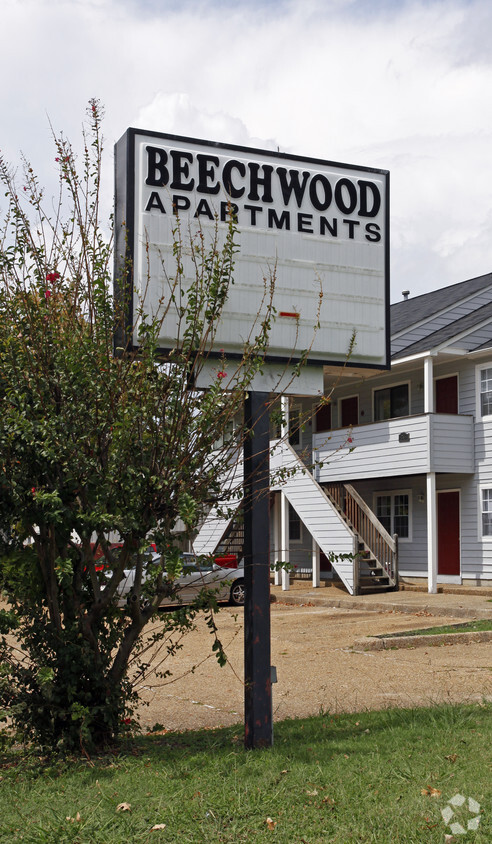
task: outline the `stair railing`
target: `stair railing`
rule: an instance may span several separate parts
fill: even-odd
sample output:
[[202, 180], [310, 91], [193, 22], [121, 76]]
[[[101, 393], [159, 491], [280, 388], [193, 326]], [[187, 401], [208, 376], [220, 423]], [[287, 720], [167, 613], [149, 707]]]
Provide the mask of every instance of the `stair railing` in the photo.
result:
[[375, 558], [381, 565], [390, 579], [392, 585], [396, 585], [398, 578], [398, 547], [397, 538], [390, 535], [353, 486], [349, 484], [335, 483], [324, 486], [325, 491], [345, 520]]

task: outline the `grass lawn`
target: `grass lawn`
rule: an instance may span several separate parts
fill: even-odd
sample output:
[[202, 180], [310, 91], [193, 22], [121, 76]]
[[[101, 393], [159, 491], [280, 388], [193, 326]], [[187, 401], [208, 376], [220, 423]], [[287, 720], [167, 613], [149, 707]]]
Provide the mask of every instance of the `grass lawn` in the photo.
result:
[[[117, 754], [91, 760], [41, 759], [37, 755], [3, 757], [0, 772], [0, 841], [60, 844], [105, 844], [111, 842], [180, 842], [281, 842], [299, 844], [374, 842], [380, 844], [443, 842], [447, 828], [440, 812], [457, 793], [474, 800], [482, 807], [478, 830], [454, 837], [455, 842], [492, 842], [492, 704], [474, 705], [330, 715], [275, 724], [275, 747], [268, 750], [244, 752], [241, 727], [150, 736], [138, 739]], [[454, 821], [467, 824], [477, 811], [470, 812], [467, 804], [455, 810]]]
[[374, 638], [400, 637], [443, 634], [463, 632], [492, 631], [492, 620], [488, 619], [480, 619], [471, 621], [449, 625], [444, 625], [428, 628], [418, 629], [382, 634], [378, 635]]

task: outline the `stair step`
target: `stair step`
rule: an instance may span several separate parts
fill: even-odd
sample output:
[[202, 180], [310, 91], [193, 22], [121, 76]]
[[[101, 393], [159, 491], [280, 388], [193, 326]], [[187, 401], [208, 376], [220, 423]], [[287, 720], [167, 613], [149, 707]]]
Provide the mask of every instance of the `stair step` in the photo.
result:
[[387, 574], [382, 574], [375, 577], [362, 577], [358, 580], [361, 585], [375, 583], [376, 585], [383, 584], [389, 585], [390, 580]]
[[387, 584], [379, 584], [363, 585], [359, 585], [359, 592], [382, 591], [387, 591], [394, 587], [389, 583]]
[[361, 573], [364, 574], [374, 576], [386, 575], [387, 573], [385, 569], [374, 560], [373, 564], [363, 568], [363, 571], [361, 568]]

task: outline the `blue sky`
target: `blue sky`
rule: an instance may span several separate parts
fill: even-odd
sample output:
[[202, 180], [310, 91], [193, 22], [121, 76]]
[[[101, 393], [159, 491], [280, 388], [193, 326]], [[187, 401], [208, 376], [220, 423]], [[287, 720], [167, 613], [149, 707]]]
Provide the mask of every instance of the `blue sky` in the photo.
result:
[[436, 0], [397, 2], [386, 0], [206, 0], [163, 0], [3, 0], [0, 40], [2, 129], [0, 147], [6, 159], [16, 162], [21, 148], [32, 160], [48, 184], [55, 174], [48, 121], [76, 140], [89, 97], [98, 96], [105, 105], [107, 148], [107, 205], [111, 205], [112, 145], [131, 126], [282, 151], [391, 170], [392, 300], [397, 300], [405, 288], [415, 295], [492, 270], [492, 154], [492, 58], [490, 52], [492, 5], [488, 0]]

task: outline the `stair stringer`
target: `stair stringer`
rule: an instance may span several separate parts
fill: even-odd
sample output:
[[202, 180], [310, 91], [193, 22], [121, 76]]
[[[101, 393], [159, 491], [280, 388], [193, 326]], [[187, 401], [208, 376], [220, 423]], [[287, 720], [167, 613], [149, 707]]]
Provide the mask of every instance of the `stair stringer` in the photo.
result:
[[[198, 555], [210, 555], [214, 553], [231, 522], [240, 504], [242, 499], [237, 494], [220, 503], [218, 507], [213, 505], [203, 522], [193, 543], [193, 551]], [[236, 489], [239, 483], [242, 483], [243, 473], [243, 461], [239, 460], [224, 482], [224, 489]], [[229, 510], [231, 515], [227, 516], [222, 515], [220, 511], [226, 511]]]
[[[270, 465], [274, 476], [271, 489], [282, 491], [322, 551], [328, 556], [332, 553], [339, 555], [350, 554], [350, 559], [335, 561], [331, 564], [351, 595], [354, 594], [354, 565], [353, 560], [355, 536], [315, 479], [289, 444], [279, 441], [273, 448]], [[286, 475], [283, 479], [278, 476], [283, 469]]]
[[[233, 516], [226, 518], [219, 514], [216, 507], [212, 507], [201, 527], [193, 543], [193, 549], [195, 554], [200, 555], [209, 555], [214, 553], [228, 527], [232, 520]], [[231, 508], [240, 506], [236, 498], [234, 501], [226, 502], [222, 505], [221, 509]]]

